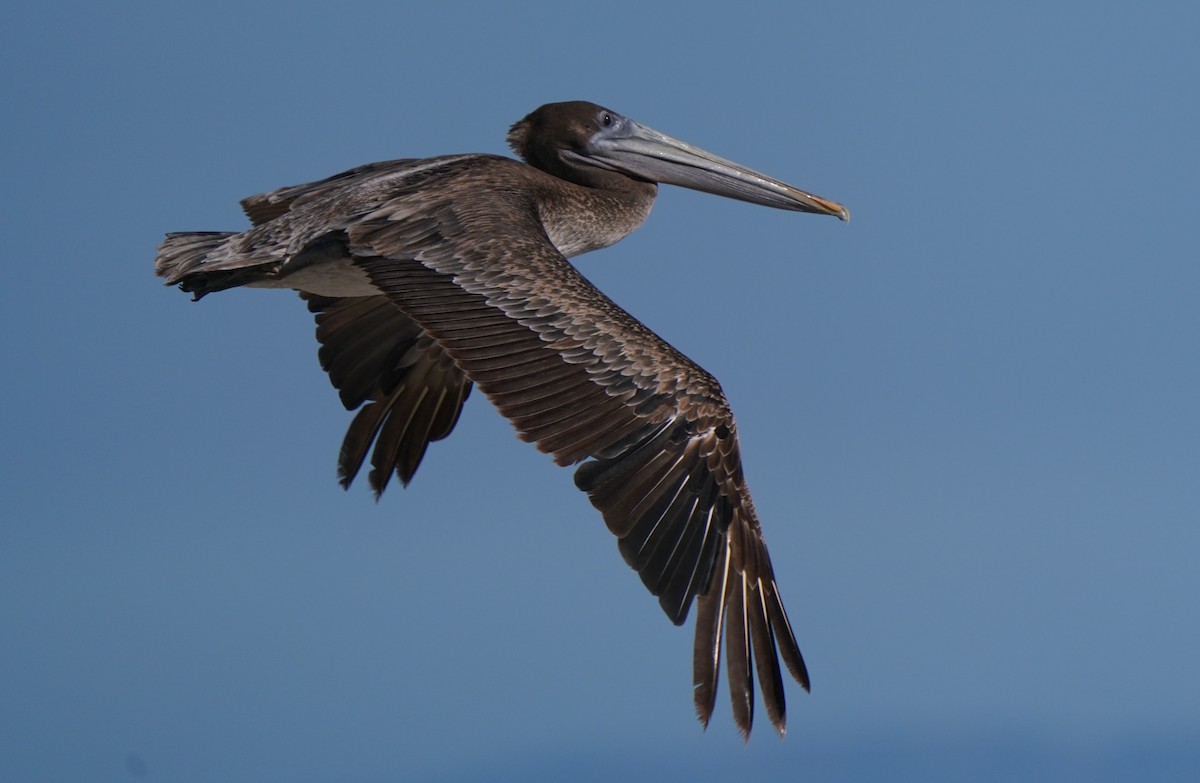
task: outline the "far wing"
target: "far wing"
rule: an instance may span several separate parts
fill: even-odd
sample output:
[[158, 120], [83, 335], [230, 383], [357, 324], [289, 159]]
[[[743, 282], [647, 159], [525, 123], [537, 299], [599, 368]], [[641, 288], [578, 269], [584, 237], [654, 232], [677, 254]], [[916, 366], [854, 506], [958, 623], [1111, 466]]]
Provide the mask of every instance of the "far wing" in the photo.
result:
[[359, 409], [343, 441], [338, 462], [339, 479], [347, 488], [360, 469], [373, 442], [369, 482], [377, 495], [383, 492], [394, 470], [405, 486], [412, 479], [430, 442], [447, 437], [457, 422], [472, 384], [443, 349], [385, 296], [336, 298], [300, 293], [316, 316], [319, 359], [348, 410]]

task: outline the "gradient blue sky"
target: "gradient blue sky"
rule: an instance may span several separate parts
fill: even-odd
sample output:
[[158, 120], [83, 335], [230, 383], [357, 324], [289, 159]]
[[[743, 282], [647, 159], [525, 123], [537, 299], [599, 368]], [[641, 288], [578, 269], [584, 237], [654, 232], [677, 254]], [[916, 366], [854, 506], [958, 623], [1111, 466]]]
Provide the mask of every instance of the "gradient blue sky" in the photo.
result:
[[[7, 4], [1, 13], [5, 256], [0, 557], [0, 778], [7, 781], [644, 780], [713, 779], [1200, 780], [1200, 689], [1193, 674], [1200, 641], [1200, 269], [1197, 242], [1199, 15], [1194, 4], [922, 4], [609, 4], [203, 3]], [[815, 687], [789, 690], [791, 733], [780, 743], [762, 718], [748, 746], [737, 737], [724, 702], [706, 734], [692, 719], [689, 634], [665, 621], [568, 472], [520, 441], [480, 394], [472, 398], [453, 438], [433, 448], [412, 487], [374, 502], [364, 486], [340, 490], [333, 466], [348, 417], [316, 362], [312, 323], [300, 301], [284, 292], [230, 291], [193, 304], [152, 277], [153, 250], [165, 231], [241, 228], [238, 198], [378, 159], [470, 151], [503, 152], [506, 127], [543, 101], [592, 99], [664, 131], [849, 205], [850, 225], [665, 188], [645, 227], [579, 266], [612, 297], [721, 379], [738, 415], [748, 475]]]

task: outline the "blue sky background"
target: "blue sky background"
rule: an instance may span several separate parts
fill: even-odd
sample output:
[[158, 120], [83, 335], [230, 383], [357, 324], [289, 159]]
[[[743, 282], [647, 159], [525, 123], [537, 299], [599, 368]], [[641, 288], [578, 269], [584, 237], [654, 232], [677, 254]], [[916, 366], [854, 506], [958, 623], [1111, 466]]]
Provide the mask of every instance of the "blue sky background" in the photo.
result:
[[[1200, 780], [1200, 411], [1197, 35], [1195, 4], [921, 4], [608, 4], [126, 3], [8, 4], [0, 11], [3, 159], [5, 401], [0, 409], [0, 778], [7, 781], [778, 780]], [[481, 395], [473, 396], [453, 438], [432, 448], [413, 486], [374, 502], [364, 485], [344, 494], [334, 481], [337, 449], [349, 418], [316, 362], [312, 320], [293, 295], [236, 290], [193, 303], [152, 276], [154, 249], [165, 231], [242, 228], [238, 198], [384, 158], [503, 151], [506, 128], [541, 102], [584, 98], [850, 206], [850, 225], [665, 188], [647, 225], [616, 247], [579, 260], [585, 275], [721, 380], [739, 418], [745, 461], [783, 591], [814, 679], [812, 695], [790, 688], [790, 735], [781, 743], [761, 718], [748, 746], [736, 735], [724, 701], [706, 734], [692, 719], [690, 633], [666, 622], [569, 474], [516, 438]]]

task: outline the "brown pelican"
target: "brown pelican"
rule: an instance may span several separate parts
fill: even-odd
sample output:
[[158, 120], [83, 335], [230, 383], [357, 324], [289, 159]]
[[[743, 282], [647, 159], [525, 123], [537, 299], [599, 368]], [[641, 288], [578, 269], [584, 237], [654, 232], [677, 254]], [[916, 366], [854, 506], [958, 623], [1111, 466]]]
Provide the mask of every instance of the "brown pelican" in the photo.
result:
[[370, 483], [378, 497], [394, 471], [404, 485], [412, 479], [430, 442], [449, 436], [474, 383], [513, 424], [519, 435], [563, 465], [579, 464], [574, 477], [619, 540], [619, 550], [676, 625], [684, 622], [695, 599], [694, 696], [698, 716], [706, 727], [715, 704], [723, 637], [735, 724], [747, 738], [752, 724], [756, 671], [770, 720], [781, 735], [785, 730], [785, 700], [779, 658], [806, 691], [810, 687], [806, 668], [782, 603], [758, 520], [741, 468], [736, 425], [718, 381], [594, 288], [566, 259], [616, 243], [645, 221], [661, 182], [782, 209], [849, 218], [846, 208], [701, 150], [589, 102], [546, 104], [512, 126], [507, 141], [524, 162], [480, 153], [368, 164], [314, 183], [288, 187], [241, 201], [253, 227], [242, 232], [169, 233], [158, 251], [156, 273], [196, 297], [237, 286], [297, 289], [315, 317], [320, 361], [348, 410], [358, 409], [342, 445], [338, 468], [343, 487], [349, 485], [371, 451]]

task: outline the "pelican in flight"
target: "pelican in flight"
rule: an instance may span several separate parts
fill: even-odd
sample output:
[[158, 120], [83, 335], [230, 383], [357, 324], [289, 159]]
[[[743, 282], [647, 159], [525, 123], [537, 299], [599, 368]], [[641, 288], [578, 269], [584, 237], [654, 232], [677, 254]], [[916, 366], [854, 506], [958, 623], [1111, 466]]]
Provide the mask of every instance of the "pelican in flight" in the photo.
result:
[[545, 104], [511, 127], [507, 142], [524, 162], [483, 153], [370, 163], [317, 182], [278, 189], [240, 202], [253, 227], [241, 232], [169, 233], [157, 252], [156, 273], [195, 297], [238, 286], [297, 289], [315, 318], [320, 361], [348, 410], [356, 411], [338, 455], [339, 480], [348, 487], [370, 454], [369, 482], [378, 497], [394, 473], [407, 486], [430, 444], [451, 434], [473, 384], [510, 420], [519, 435], [564, 466], [577, 465], [574, 478], [619, 541], [619, 550], [674, 624], [682, 625], [695, 601], [694, 700], [699, 719], [707, 727], [715, 706], [719, 667], [725, 656], [734, 721], [746, 738], [751, 730], [756, 675], [769, 719], [781, 736], [787, 727], [781, 662], [806, 691], [810, 680], [782, 601], [742, 468], [735, 420], [717, 380], [597, 290], [567, 259], [615, 243], [641, 225], [662, 182], [785, 210], [849, 218], [844, 207], [689, 145], [590, 102]]

